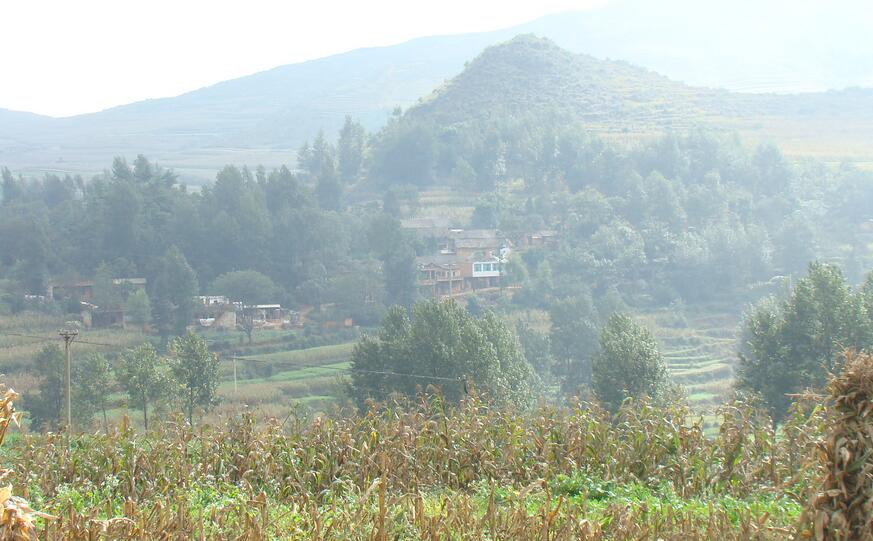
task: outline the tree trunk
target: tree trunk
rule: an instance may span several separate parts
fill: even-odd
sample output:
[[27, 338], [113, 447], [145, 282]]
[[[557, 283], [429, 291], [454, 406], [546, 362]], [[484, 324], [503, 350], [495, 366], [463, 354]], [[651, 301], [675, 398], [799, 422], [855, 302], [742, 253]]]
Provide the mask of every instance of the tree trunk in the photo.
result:
[[143, 410], [144, 420], [145, 430], [147, 433], [148, 429], [148, 408], [147, 401], [143, 400]]

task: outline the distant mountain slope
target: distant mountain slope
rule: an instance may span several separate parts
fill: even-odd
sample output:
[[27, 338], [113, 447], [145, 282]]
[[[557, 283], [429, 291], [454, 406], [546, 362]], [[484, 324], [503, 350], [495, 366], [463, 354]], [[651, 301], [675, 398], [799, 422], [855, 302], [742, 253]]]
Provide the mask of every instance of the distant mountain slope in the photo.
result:
[[340, 127], [346, 114], [358, 118], [371, 130], [382, 126], [394, 108], [408, 106], [463, 68], [464, 63], [497, 39], [506, 39], [512, 36], [507, 32], [423, 38], [392, 47], [370, 48], [278, 68], [218, 84], [172, 98], [149, 100], [90, 114], [60, 119], [33, 116], [32, 122], [0, 115], [0, 134], [14, 133], [14, 142], [0, 136], [0, 163], [16, 168], [38, 170], [53, 167], [60, 159], [71, 171], [97, 171], [111, 163], [112, 155], [145, 153], [183, 172], [198, 176], [198, 167], [208, 171], [229, 161], [264, 162], [267, 166], [293, 161], [293, 154], [305, 139], [311, 139], [322, 129], [331, 134]]
[[[845, 126], [862, 126], [873, 137], [873, 90], [849, 90], [794, 95], [734, 93], [723, 90], [689, 86], [624, 62], [599, 60], [587, 55], [578, 55], [561, 48], [550, 40], [528, 35], [523, 35], [485, 50], [460, 74], [408, 112], [410, 117], [444, 127], [506, 117], [554, 115], [570, 122], [582, 121], [593, 130], [603, 132], [639, 133], [688, 128], [702, 124], [714, 128], [750, 130], [767, 122], [774, 122], [777, 127], [809, 121], [806, 131], [811, 133], [823, 119], [843, 121]], [[778, 130], [764, 130], [763, 136], [779, 139]]]
[[[517, 27], [493, 32], [423, 38], [388, 47], [370, 48], [287, 66], [225, 82], [171, 98], [149, 100], [63, 120], [0, 110], [0, 163], [22, 171], [58, 170], [91, 173], [107, 167], [114, 155], [144, 153], [181, 173], [184, 180], [197, 182], [214, 176], [214, 170], [227, 162], [276, 164], [293, 162], [295, 149], [322, 129], [332, 134], [347, 114], [359, 118], [370, 129], [381, 127], [396, 106], [408, 107], [453, 76], [486, 47], [507, 40], [520, 33], [535, 32], [572, 51], [625, 60], [653, 69], [675, 80], [733, 88], [776, 89], [830, 88], [851, 84], [873, 84], [873, 44], [864, 28], [870, 10], [859, 12], [786, 4], [784, 0], [761, 2], [742, 0], [722, 4], [685, 0], [616, 0], [593, 11], [552, 15]], [[573, 71], [586, 71], [591, 85], [541, 85], [536, 94], [556, 99], [553, 90], [574, 91], [591, 121], [612, 113], [629, 120], [654, 112], [661, 118], [673, 118], [679, 125], [703, 111], [714, 115], [706, 100], [722, 100], [723, 92], [695, 90], [628, 65], [610, 64], [602, 78], [593, 76], [594, 59], [586, 56]], [[789, 98], [729, 100], [730, 105], [755, 115], [761, 106], [770, 112], [835, 111], [842, 114], [868, 102], [864, 91]], [[850, 127], [847, 137], [832, 146], [851, 146], [867, 133]], [[458, 104], [457, 111], [475, 111], [472, 104]], [[814, 139], [797, 148], [817, 148]], [[769, 24], [779, 15], [786, 24]], [[866, 147], [853, 150], [852, 154], [866, 154]], [[787, 130], [793, 135], [802, 123]]]
[[577, 55], [559, 47], [553, 41], [530, 35], [522, 35], [504, 43], [490, 47], [472, 61], [464, 71], [410, 112], [412, 116], [429, 116], [436, 125], [447, 125], [485, 119], [498, 113], [512, 116], [554, 114], [572, 120], [581, 120], [594, 124], [618, 126], [627, 123], [648, 123], [658, 117], [666, 122], [686, 123], [698, 119], [705, 111], [699, 102], [728, 95], [725, 91], [698, 90], [637, 67], [621, 62], [599, 60], [586, 55]]
[[873, 41], [869, 38], [873, 23], [873, 13], [867, 0], [840, 0], [836, 2], [797, 0], [613, 0], [595, 10], [551, 16], [526, 24], [522, 30], [551, 38], [559, 45], [574, 52], [631, 62], [690, 85], [716, 87], [736, 91], [791, 93], [836, 90], [851, 87], [873, 87]]

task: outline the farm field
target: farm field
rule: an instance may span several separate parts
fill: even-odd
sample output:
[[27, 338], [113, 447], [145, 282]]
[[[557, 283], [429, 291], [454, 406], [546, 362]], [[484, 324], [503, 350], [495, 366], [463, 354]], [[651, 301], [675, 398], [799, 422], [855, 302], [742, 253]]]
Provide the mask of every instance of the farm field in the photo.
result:
[[[221, 402], [214, 415], [222, 416], [242, 408], [249, 408], [268, 416], [285, 417], [290, 410], [327, 411], [346, 405], [345, 382], [354, 343], [354, 335], [305, 337], [302, 331], [263, 331], [255, 333], [251, 345], [246, 342], [242, 333], [232, 332], [202, 334], [221, 357], [219, 394]], [[735, 354], [735, 338], [739, 315], [712, 310], [687, 310], [681, 318], [668, 309], [638, 316], [639, 321], [650, 328], [658, 340], [673, 381], [685, 387], [688, 402], [694, 411], [709, 417], [730, 395]], [[59, 342], [56, 331], [64, 324], [63, 317], [32, 313], [22, 316], [0, 318], [0, 369], [9, 385], [25, 395], [36, 388], [37, 378], [27, 370], [33, 358], [46, 343]], [[140, 332], [104, 329], [82, 331], [79, 342], [74, 345], [74, 359], [94, 353], [112, 355], [150, 339], [156, 339]], [[123, 396], [119, 393], [114, 395], [110, 418], [119, 421], [126, 413], [137, 423], [139, 413], [127, 410]], [[541, 331], [548, 331], [548, 314], [534, 311], [511, 316], [512, 320], [522, 317]], [[336, 340], [341, 343], [306, 347], [307, 343]], [[234, 381], [233, 357], [236, 357], [236, 385]]]
[[244, 539], [510, 539], [593, 540], [620, 539], [705, 540], [786, 539], [803, 511], [801, 500], [817, 471], [805, 458], [823, 427], [821, 415], [797, 418], [781, 438], [755, 425], [753, 411], [738, 405], [724, 415], [724, 430], [708, 439], [698, 425], [686, 426], [687, 413], [680, 407], [630, 409], [618, 424], [600, 409], [539, 407], [528, 415], [491, 408], [475, 401], [451, 407], [434, 398], [393, 410], [321, 422], [298, 418], [257, 422], [257, 416], [245, 413], [227, 418], [206, 430], [161, 422], [149, 436], [128, 429], [97, 436], [81, 435], [69, 450], [59, 436], [27, 436], [10, 442], [3, 456], [12, 469], [8, 481], [39, 510], [58, 518], [36, 521], [45, 538], [114, 538], [158, 539], [153, 532], [172, 533], [175, 538], [224, 539], [245, 533]]
[[678, 326], [676, 316], [667, 310], [640, 317], [641, 321], [653, 331], [661, 346], [661, 351], [672, 380], [685, 388], [689, 404], [697, 411], [706, 412], [714, 411], [717, 406], [729, 399], [733, 381], [733, 373], [736, 357], [736, 335], [742, 318], [737, 314], [688, 310], [688, 314], [681, 318]]

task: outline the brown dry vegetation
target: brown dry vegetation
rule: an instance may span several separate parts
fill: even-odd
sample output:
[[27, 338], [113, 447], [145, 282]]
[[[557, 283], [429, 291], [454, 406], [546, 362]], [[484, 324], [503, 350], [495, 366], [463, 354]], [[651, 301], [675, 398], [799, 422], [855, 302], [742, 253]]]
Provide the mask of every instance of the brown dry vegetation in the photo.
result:
[[721, 432], [709, 439], [684, 407], [659, 408], [644, 403], [627, 405], [615, 419], [595, 406], [580, 404], [571, 408], [540, 407], [527, 413], [490, 409], [473, 399], [454, 409], [435, 398], [349, 418], [288, 419], [258, 423], [252, 415], [236, 416], [217, 426], [193, 430], [171, 420], [146, 436], [124, 428], [107, 435], [81, 436], [69, 451], [60, 436], [24, 436], [8, 455], [16, 467], [10, 481], [39, 508], [61, 518], [43, 524], [44, 539], [275, 539], [783, 539], [799, 513], [799, 498], [810, 471], [804, 465], [822, 421], [821, 414], [809, 417], [799, 414], [776, 435], [768, 421], [740, 403], [724, 407]]
[[873, 434], [873, 356], [848, 352], [843, 372], [832, 379], [828, 387], [836, 422], [831, 423], [827, 436], [819, 443], [816, 454], [822, 471], [822, 478], [817, 490], [813, 491], [802, 520], [805, 537], [814, 537], [818, 541], [846, 541], [851, 540], [868, 541], [873, 539]]

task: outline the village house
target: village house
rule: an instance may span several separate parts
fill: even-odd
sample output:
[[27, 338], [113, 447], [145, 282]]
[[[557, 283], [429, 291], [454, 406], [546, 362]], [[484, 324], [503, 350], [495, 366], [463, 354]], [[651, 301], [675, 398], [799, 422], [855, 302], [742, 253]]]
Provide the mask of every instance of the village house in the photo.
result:
[[[62, 282], [56, 281], [48, 284], [45, 297], [46, 301], [60, 301], [64, 300], [78, 302], [80, 319], [84, 327], [112, 328], [125, 328], [125, 310], [120, 306], [98, 306], [89, 301], [93, 300], [95, 283], [92, 279]], [[145, 290], [147, 283], [146, 278], [117, 278], [112, 280], [113, 285], [119, 289], [124, 299], [133, 292], [139, 290]]]
[[[79, 280], [70, 282], [50, 282], [47, 287], [46, 292], [46, 298], [48, 301], [68, 299], [83, 301], [89, 301], [93, 296], [94, 280]], [[144, 278], [118, 278], [112, 280], [113, 285], [119, 286], [128, 293], [137, 290], [145, 290], [148, 281]]]
[[481, 229], [469, 230], [455, 229], [450, 231], [441, 250], [447, 253], [452, 253], [462, 258], [468, 259], [475, 256], [484, 254], [487, 258], [500, 253], [502, 249], [507, 247], [507, 240], [501, 236], [498, 231], [491, 229]]
[[417, 284], [422, 291], [428, 291], [433, 298], [439, 298], [447, 296], [451, 296], [464, 290], [464, 278], [461, 272], [461, 265], [454, 254], [440, 254], [431, 256], [424, 256], [416, 259], [418, 271]]
[[524, 247], [554, 246], [560, 238], [557, 232], [553, 230], [541, 230], [531, 233], [525, 234], [523, 239]]

